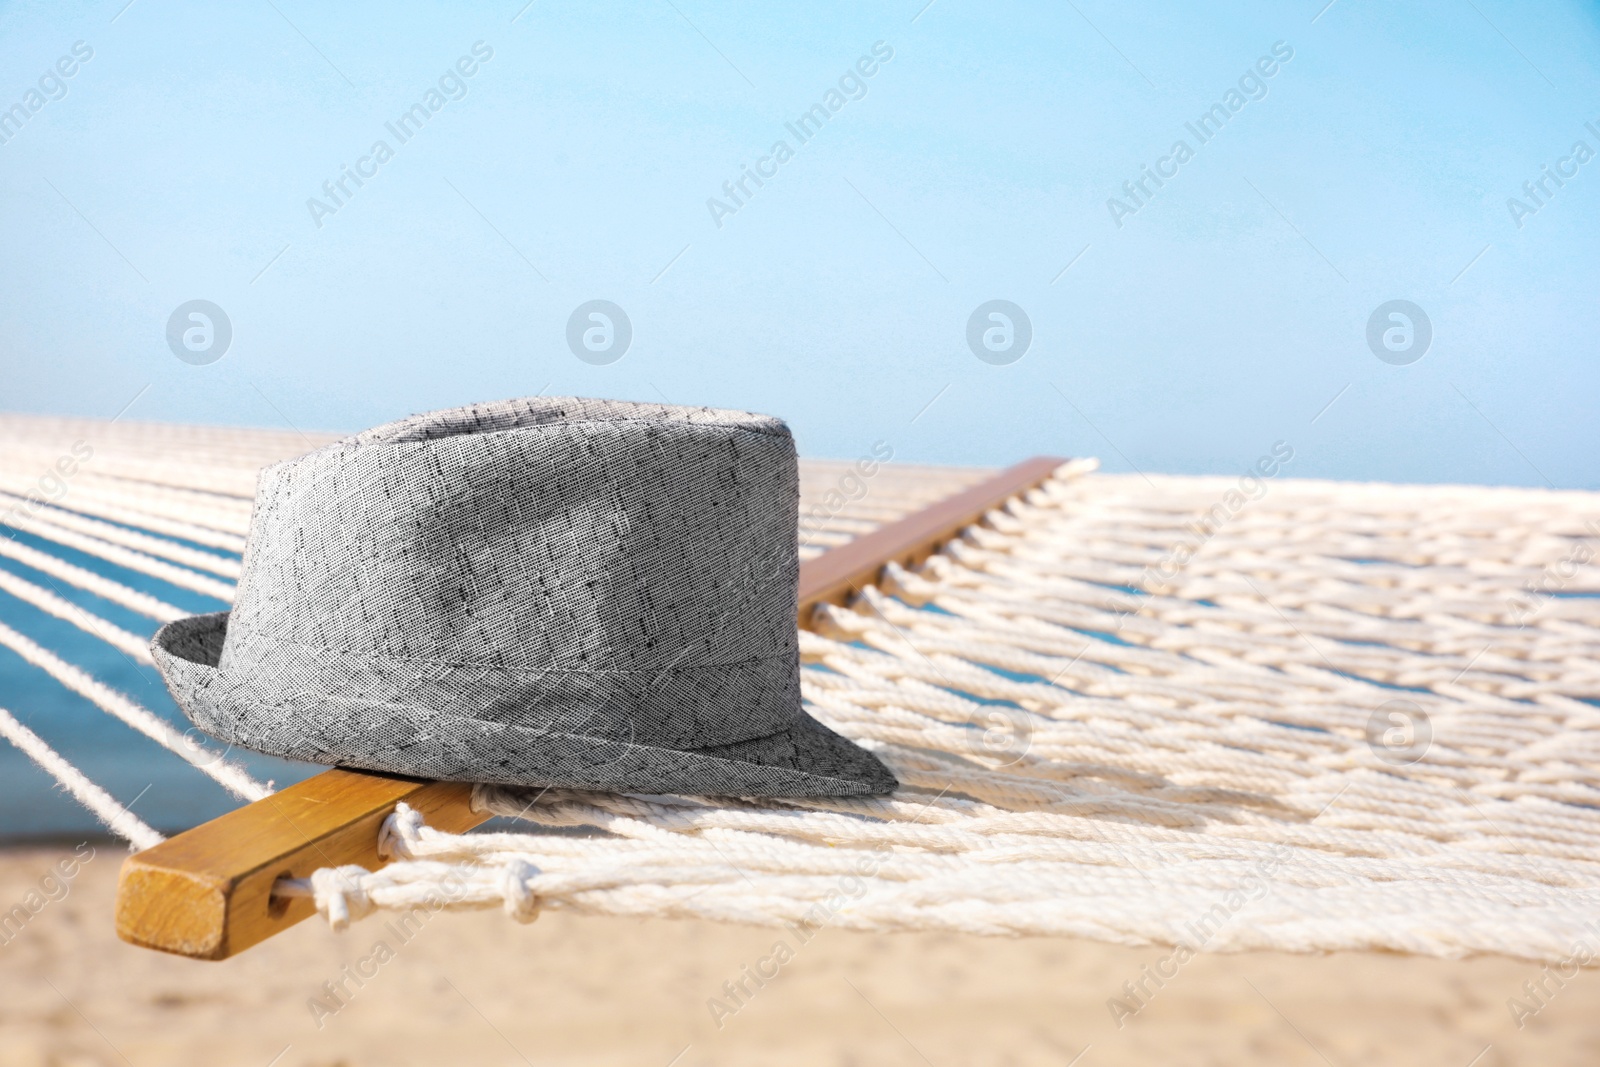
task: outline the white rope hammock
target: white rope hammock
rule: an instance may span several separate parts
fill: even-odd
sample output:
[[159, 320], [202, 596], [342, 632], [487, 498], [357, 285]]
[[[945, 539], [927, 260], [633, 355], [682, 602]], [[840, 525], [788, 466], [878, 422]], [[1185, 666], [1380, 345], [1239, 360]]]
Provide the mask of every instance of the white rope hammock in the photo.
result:
[[[735, 922], [993, 934], [1063, 934], [1200, 951], [1377, 949], [1443, 956], [1494, 953], [1538, 959], [1565, 959], [1600, 919], [1600, 695], [1594, 571], [1567, 566], [1600, 530], [1600, 502], [1591, 494], [1281, 482], [1225, 519], [1193, 524], [1235, 485], [1221, 479], [1073, 477], [1069, 473], [991, 518], [914, 575], [896, 568], [852, 610], [826, 608], [821, 635], [802, 634], [805, 694], [816, 716], [882, 755], [906, 786], [892, 799], [749, 803], [479, 787], [477, 805], [546, 828], [592, 827], [594, 834], [434, 832], [408, 809], [390, 819], [382, 846], [400, 861], [376, 872], [327, 868], [298, 886], [337, 927], [377, 909], [502, 907], [521, 920], [548, 906], [589, 914], [687, 916]], [[1183, 543], [1196, 549], [1184, 567], [1158, 568]], [[1546, 571], [1562, 588], [1533, 593]]]
[[[403, 808], [383, 828], [389, 867], [326, 869], [286, 890], [311, 897], [337, 928], [379, 909], [499, 907], [525, 921], [545, 907], [591, 914], [692, 917], [770, 925], [1070, 935], [1199, 951], [1377, 949], [1447, 956], [1489, 953], [1559, 961], [1600, 927], [1600, 577], [1591, 563], [1600, 537], [1600, 494], [1488, 488], [1103, 475], [1077, 463], [912, 572], [894, 568], [851, 609], [825, 608], [818, 633], [802, 633], [803, 687], [812, 714], [882, 755], [905, 785], [892, 799], [756, 802], [478, 787], [474, 804], [527, 825], [521, 832], [440, 833]], [[141, 536], [106, 538], [100, 526], [34, 513], [30, 533], [160, 581], [175, 567], [190, 590], [226, 576], [143, 539], [173, 535], [132, 515], [242, 535], [250, 470], [306, 442], [192, 434], [179, 440], [209, 473], [185, 484], [184, 468], [122, 426], [126, 449], [61, 506]], [[896, 480], [885, 471], [860, 498], [821, 508], [808, 555], [961, 487], [955, 472], [918, 471]], [[141, 591], [0, 537], [0, 553], [46, 577], [161, 620], [178, 610]], [[0, 589], [118, 645], [131, 635], [15, 574]], [[9, 628], [0, 641], [137, 728], [149, 727], [114, 695], [95, 691]], [[36, 424], [8, 436], [0, 419], [1, 489], [32, 475], [11, 450], [55, 452]], [[809, 466], [813, 502], [849, 472]], [[45, 766], [54, 754], [35, 737], [19, 744]], [[113, 830], [124, 814], [94, 798]]]

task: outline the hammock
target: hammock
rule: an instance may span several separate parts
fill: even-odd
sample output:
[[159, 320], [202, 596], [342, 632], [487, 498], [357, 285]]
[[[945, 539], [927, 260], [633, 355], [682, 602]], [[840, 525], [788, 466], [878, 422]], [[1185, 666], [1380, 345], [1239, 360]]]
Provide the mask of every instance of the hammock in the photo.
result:
[[[1600, 933], [1599, 670], [1595, 665], [1598, 581], [1588, 566], [1600, 528], [1600, 494], [1504, 489], [1100, 474], [1077, 461], [912, 566], [889, 565], [848, 604], [821, 603], [802, 634], [803, 686], [812, 714], [881, 755], [905, 785], [893, 798], [759, 802], [476, 787], [449, 806], [392, 802], [366, 827], [375, 861], [268, 879], [274, 908], [314, 906], [338, 928], [378, 909], [500, 908], [525, 921], [544, 908], [786, 925], [804, 939], [824, 924], [859, 930], [933, 929], [990, 935], [1070, 935], [1195, 951], [1377, 949], [1453, 957], [1485, 952], [1557, 962]], [[81, 519], [140, 527], [153, 541], [188, 535], [112, 517], [111, 508], [238, 536], [250, 473], [272, 448], [307, 446], [238, 434], [219, 437], [206, 470], [162, 468], [161, 447], [129, 442], [123, 471], [63, 501]], [[904, 495], [887, 465], [855, 503], [827, 516], [837, 556], [872, 539], [871, 528], [985, 477], [923, 470]], [[0, 641], [136, 727], [140, 718], [14, 632], [0, 628]], [[89, 538], [108, 561], [156, 553], [54, 515], [29, 519], [51, 539]], [[114, 830], [145, 848], [160, 836], [76, 786]], [[521, 831], [448, 833], [470, 801], [471, 823], [496, 814]], [[6, 715], [0, 728], [48, 767], [51, 753]], [[842, 471], [808, 467], [813, 487]], [[40, 442], [37, 425], [3, 436]], [[6, 479], [19, 470], [5, 441]]]

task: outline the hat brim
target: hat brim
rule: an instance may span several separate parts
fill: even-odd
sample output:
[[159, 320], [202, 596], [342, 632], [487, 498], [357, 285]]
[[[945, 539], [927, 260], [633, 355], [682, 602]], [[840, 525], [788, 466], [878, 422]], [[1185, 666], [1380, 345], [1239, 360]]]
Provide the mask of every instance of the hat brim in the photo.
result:
[[782, 731], [729, 744], [685, 750], [491, 721], [431, 710], [422, 729], [386, 705], [330, 695], [315, 702], [315, 715], [285, 723], [283, 705], [254, 697], [251, 681], [225, 678], [218, 668], [227, 627], [228, 612], [179, 619], [160, 628], [152, 643], [152, 654], [177, 704], [197, 726], [226, 743], [275, 756], [425, 778], [527, 786], [552, 786], [621, 792], [763, 797], [889, 794], [899, 786], [895, 777], [875, 756], [803, 713]]

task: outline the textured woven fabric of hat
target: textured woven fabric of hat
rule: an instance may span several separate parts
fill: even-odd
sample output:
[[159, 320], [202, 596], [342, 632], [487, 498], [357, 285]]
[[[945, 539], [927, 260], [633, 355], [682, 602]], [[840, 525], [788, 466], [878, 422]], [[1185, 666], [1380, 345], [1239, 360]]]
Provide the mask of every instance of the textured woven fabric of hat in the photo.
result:
[[801, 707], [796, 626], [798, 472], [793, 438], [781, 419], [735, 411], [590, 399], [532, 398], [445, 410], [386, 424], [261, 471], [234, 609], [170, 622], [156, 634], [151, 651], [177, 703], [198, 727], [227, 743], [295, 759], [442, 779], [639, 792], [771, 796], [875, 794], [893, 791], [897, 781], [875, 757], [813, 720]]

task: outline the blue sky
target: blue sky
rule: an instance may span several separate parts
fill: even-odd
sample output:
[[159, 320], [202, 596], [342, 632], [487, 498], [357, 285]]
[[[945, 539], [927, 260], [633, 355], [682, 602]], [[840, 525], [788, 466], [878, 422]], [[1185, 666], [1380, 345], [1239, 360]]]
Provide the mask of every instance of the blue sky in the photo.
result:
[[[997, 464], [1038, 452], [1100, 456], [1109, 470], [1231, 473], [1286, 440], [1296, 476], [1598, 487], [1600, 159], [1576, 163], [1575, 142], [1599, 151], [1600, 25], [1596, 4], [1511, 2], [1194, 4], [815, 3], [774, 9], [681, 0], [602, 4], [328, 6], [288, 0], [230, 5], [113, 2], [0, 6], [0, 106], [29, 112], [0, 132], [0, 409], [139, 418], [349, 430], [428, 408], [542, 391], [743, 407], [787, 417], [805, 454], [853, 457], [886, 440], [904, 460]], [[175, 357], [166, 336], [173, 309], [198, 298], [224, 309], [233, 337], [221, 359], [198, 366]], [[966, 341], [973, 309], [996, 298], [1020, 306], [1032, 326], [1030, 348], [1009, 364], [980, 361]], [[566, 341], [573, 309], [600, 298], [624, 309], [632, 344], [614, 363], [580, 360]], [[1422, 308], [1433, 337], [1421, 359], [1395, 365], [1368, 347], [1368, 319], [1391, 299]], [[729, 215], [707, 206], [783, 138], [794, 152]], [[444, 78], [440, 107], [403, 143], [387, 128]], [[840, 87], [839, 105], [804, 144], [785, 126]], [[329, 213], [322, 184], [359, 165], [371, 174]], [[1123, 187], [1159, 165], [1172, 175], [1132, 204]], [[1227, 120], [1203, 144], [1186, 126], [1220, 103]], [[1532, 203], [1522, 189], [1549, 167], [1570, 172]], [[50, 78], [80, 40], [93, 56]], [[361, 164], [382, 139], [393, 158]], [[1182, 139], [1192, 157], [1163, 163]], [[1513, 218], [1510, 197], [1537, 209]]]

